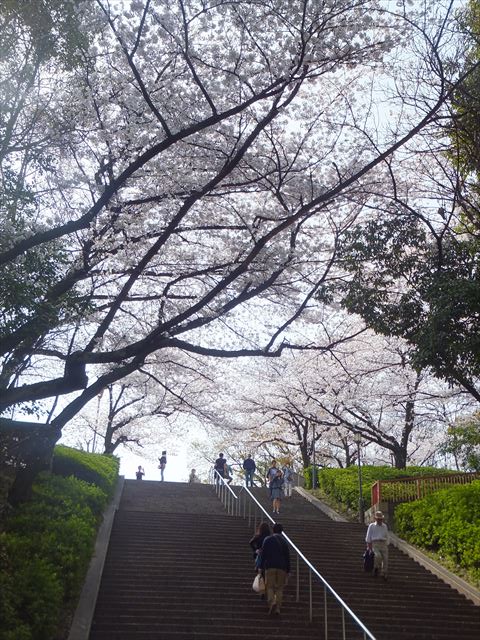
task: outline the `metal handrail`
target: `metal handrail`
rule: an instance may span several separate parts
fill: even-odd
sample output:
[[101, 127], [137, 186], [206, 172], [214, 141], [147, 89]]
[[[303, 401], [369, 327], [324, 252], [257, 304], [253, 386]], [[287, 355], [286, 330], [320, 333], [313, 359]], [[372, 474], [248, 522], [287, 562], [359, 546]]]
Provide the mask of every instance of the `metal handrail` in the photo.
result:
[[[305, 563], [309, 570], [309, 618], [311, 623], [313, 619], [312, 574], [322, 583], [324, 590], [324, 602], [325, 640], [328, 640], [327, 593], [330, 593], [341, 607], [342, 611], [342, 639], [346, 640], [345, 617], [346, 612], [353, 621], [360, 629], [363, 633], [364, 640], [376, 640], [375, 636], [371, 633], [358, 617], [348, 606], [295, 544], [285, 532], [281, 533], [296, 554], [297, 563], [296, 580], [296, 602], [300, 599], [299, 594], [300, 590], [299, 577], [299, 558]], [[244, 492], [250, 499], [248, 513], [249, 525], [251, 521], [251, 503], [253, 502], [258, 509], [270, 522], [275, 523], [275, 521], [253, 495], [247, 487], [241, 487], [238, 497], [221, 476], [217, 474], [223, 482], [223, 486], [231, 491], [227, 495], [225, 490], [222, 494], [217, 487], [221, 485], [220, 481], [216, 483], [217, 493], [225, 506], [229, 515], [241, 515], [241, 493]], [[231, 504], [230, 496], [234, 496], [237, 505], [236, 514], [233, 513], [235, 510]], [[255, 508], [254, 527], [256, 529], [257, 511]], [[243, 518], [246, 519], [246, 507], [244, 502]]]
[[229, 515], [233, 515], [233, 510], [234, 500], [238, 500], [238, 498], [229, 485], [225, 481], [222, 475], [215, 469], [213, 469], [213, 475], [212, 473], [213, 482], [217, 495], [221, 500], [225, 507]]

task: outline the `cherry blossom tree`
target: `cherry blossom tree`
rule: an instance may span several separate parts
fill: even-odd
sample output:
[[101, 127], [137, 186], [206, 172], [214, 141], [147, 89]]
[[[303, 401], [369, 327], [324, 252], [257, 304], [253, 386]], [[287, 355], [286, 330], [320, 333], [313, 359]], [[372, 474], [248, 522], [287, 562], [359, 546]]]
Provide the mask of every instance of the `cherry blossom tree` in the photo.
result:
[[360, 435], [378, 462], [391, 463], [399, 469], [413, 462], [421, 463], [432, 455], [447, 424], [444, 418], [445, 406], [451, 397], [458, 393], [437, 382], [424, 371], [419, 373], [410, 365], [408, 346], [395, 339], [386, 342], [378, 348], [380, 339], [371, 338], [362, 344], [356, 343], [354, 352], [349, 354], [342, 363], [343, 372], [323, 379], [323, 385], [312, 395], [324, 413], [341, 428], [345, 428], [351, 436]]
[[[276, 357], [290, 348], [329, 348], [329, 343], [291, 343], [285, 332], [307, 312], [333, 274], [338, 240], [362, 212], [379, 208], [393, 187], [394, 158], [418, 133], [434, 125], [462, 74], [442, 61], [444, 38], [455, 30], [449, 3], [401, 3], [393, 9], [381, 0], [328, 0], [320, 4], [306, 0], [219, 0], [148, 0], [116, 3], [100, 0], [75, 4], [75, 22], [88, 37], [78, 50], [81, 64], [57, 66], [51, 59], [38, 61], [33, 77], [25, 77], [33, 30], [18, 27], [23, 37], [2, 68], [4, 83], [16, 86], [4, 113], [3, 176], [21, 166], [24, 189], [33, 195], [5, 208], [0, 263], [7, 272], [28, 273], [26, 258], [37, 255], [36, 270], [41, 275], [43, 255], [62, 256], [31, 304], [14, 306], [1, 342], [1, 433], [24, 442], [23, 465], [11, 499], [47, 461], [65, 425], [105, 388], [154, 363], [156, 352], [170, 350], [221, 358], [245, 356]], [[23, 418], [36, 411], [37, 422]]]
[[174, 433], [177, 439], [186, 432], [184, 424], [189, 422], [192, 417], [199, 421], [211, 418], [203, 407], [208, 405], [211, 392], [211, 384], [203, 363], [197, 362], [195, 358], [185, 356], [174, 360], [170, 358], [156, 359], [155, 365], [150, 371], [143, 368], [114, 384], [109, 385], [76, 416], [68, 424], [63, 433], [63, 442], [73, 442], [88, 450], [110, 454], [116, 453], [124, 448], [133, 451], [146, 447], [150, 449], [169, 438]]
[[441, 383], [426, 372], [417, 373], [409, 361], [410, 353], [406, 342], [398, 339], [388, 339], [368, 331], [322, 355], [303, 352], [265, 364], [258, 362], [248, 367], [249, 373], [244, 375], [245, 384], [241, 385], [235, 376], [224, 376], [224, 385], [236, 390], [227, 401], [231, 413], [224, 427], [236, 441], [243, 430], [252, 446], [287, 447], [293, 457], [301, 459], [304, 467], [312, 465], [315, 449], [315, 463], [322, 465], [348, 466], [355, 463], [357, 458], [356, 436], [362, 436], [365, 457], [373, 463], [390, 464], [403, 469], [407, 463], [423, 464], [434, 460], [447, 428], [457, 416], [467, 413], [472, 406], [469, 397]]
[[[459, 5], [458, 13], [464, 33], [463, 50], [451, 63], [471, 72], [452, 94], [443, 120], [438, 123], [436, 136], [416, 138], [417, 152], [409, 157], [404, 165], [406, 181], [399, 172], [391, 175], [396, 187], [391, 193], [390, 204], [355, 226], [340, 241], [338, 259], [344, 270], [344, 278], [336, 283], [334, 296], [351, 312], [360, 314], [366, 323], [376, 331], [391, 336], [400, 336], [410, 342], [413, 364], [419, 369], [428, 369], [441, 379], [462, 389], [480, 403], [480, 328], [478, 308], [480, 303], [479, 252], [480, 211], [479, 207], [480, 49], [480, 3], [474, 0]], [[413, 184], [409, 178], [409, 163], [415, 167], [421, 180]]]

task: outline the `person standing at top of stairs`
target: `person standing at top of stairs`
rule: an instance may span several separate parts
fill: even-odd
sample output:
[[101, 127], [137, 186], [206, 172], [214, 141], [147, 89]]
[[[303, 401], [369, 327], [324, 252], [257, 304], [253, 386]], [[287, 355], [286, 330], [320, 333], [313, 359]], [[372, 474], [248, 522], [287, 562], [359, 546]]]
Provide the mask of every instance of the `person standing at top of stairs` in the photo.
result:
[[[215, 461], [214, 466], [214, 470], [219, 474], [221, 478], [225, 478], [225, 474], [226, 458], [225, 460], [224, 455], [221, 451], [218, 458]], [[219, 483], [219, 479], [217, 475], [215, 473], [215, 483], [217, 484]]]
[[251, 487], [255, 486], [253, 480], [254, 473], [256, 469], [256, 465], [250, 453], [244, 461], [242, 466], [245, 472], [245, 487]]
[[162, 451], [162, 455], [159, 459], [159, 468], [161, 472], [161, 481], [164, 481], [164, 471], [167, 463], [167, 459], [166, 457], [167, 451]]
[[189, 476], [188, 482], [191, 483], [199, 483], [201, 482], [199, 477], [196, 474], [196, 469], [192, 469]]

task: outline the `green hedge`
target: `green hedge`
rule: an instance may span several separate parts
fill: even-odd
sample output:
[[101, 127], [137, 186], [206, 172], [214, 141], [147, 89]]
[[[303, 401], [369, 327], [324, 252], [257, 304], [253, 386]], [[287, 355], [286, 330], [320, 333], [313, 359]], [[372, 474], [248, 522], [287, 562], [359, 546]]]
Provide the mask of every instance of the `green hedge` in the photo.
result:
[[[338, 468], [317, 468], [317, 487], [333, 498], [337, 502], [349, 509], [357, 510], [359, 497], [358, 492], [359, 486], [357, 465], [342, 469]], [[417, 467], [413, 466], [403, 470], [396, 469], [388, 466], [380, 466], [362, 465], [362, 491], [364, 508], [368, 509], [371, 505], [371, 486], [378, 480], [392, 480], [398, 478], [433, 475], [449, 474], [448, 470], [429, 467]], [[312, 489], [312, 467], [305, 469], [305, 488]]]
[[77, 478], [98, 486], [109, 496], [113, 495], [113, 492], [118, 474], [119, 463], [115, 457], [109, 455], [88, 453], [61, 445], [55, 447], [52, 467], [52, 473], [65, 477], [73, 476]]
[[480, 481], [475, 481], [470, 484], [456, 486], [438, 491], [418, 501], [398, 505], [395, 510], [395, 527], [398, 534], [413, 544], [438, 553], [464, 569], [475, 582], [480, 582]]
[[[110, 457], [98, 462], [99, 456], [95, 456], [93, 466], [91, 459], [85, 469], [85, 474], [91, 474], [96, 464], [96, 475], [101, 478], [102, 488], [75, 477], [63, 477], [46, 473], [40, 474], [35, 483], [31, 500], [21, 505], [8, 517], [4, 531], [0, 536], [0, 632], [0, 640], [54, 640], [65, 635], [64, 631], [74, 610], [92, 553], [98, 526], [105, 508], [114, 489], [118, 472], [118, 461]], [[66, 470], [69, 455], [78, 473], [81, 466], [77, 452], [61, 447], [62, 464]]]

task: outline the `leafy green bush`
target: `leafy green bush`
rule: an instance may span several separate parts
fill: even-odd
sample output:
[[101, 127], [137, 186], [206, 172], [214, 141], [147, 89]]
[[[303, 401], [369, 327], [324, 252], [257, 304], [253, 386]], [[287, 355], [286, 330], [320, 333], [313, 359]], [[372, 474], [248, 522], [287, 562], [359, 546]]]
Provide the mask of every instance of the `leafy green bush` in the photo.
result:
[[[7, 614], [3, 622], [0, 637], [4, 640], [50, 640], [54, 638], [58, 627], [63, 600], [63, 592], [61, 576], [57, 575], [49, 562], [32, 554], [18, 556], [15, 547], [15, 536], [6, 535], [6, 551], [12, 559], [13, 574], [8, 574], [7, 590], [2, 596], [2, 608]], [[24, 552], [26, 546], [21, 545]]]
[[[105, 457], [106, 463], [98, 461], [103, 456], [95, 456], [85, 467], [85, 476], [99, 477], [104, 489], [76, 477], [62, 477], [46, 473], [40, 474], [34, 485], [32, 499], [18, 507], [7, 519], [5, 529], [0, 538], [0, 618], [2, 622], [0, 640], [51, 640], [58, 637], [58, 631], [64, 624], [73, 611], [91, 558], [98, 525], [113, 490], [118, 470], [118, 461], [111, 457]], [[76, 472], [81, 475], [82, 462], [89, 454], [78, 456], [62, 449], [60, 454], [64, 470], [68, 467], [67, 460], [73, 459]]]
[[[358, 509], [359, 491], [358, 466], [352, 466], [343, 469], [337, 468], [323, 468], [318, 471], [318, 487], [337, 502], [349, 509]], [[405, 471], [386, 466], [362, 465], [361, 471], [362, 475], [362, 493], [364, 508], [368, 509], [371, 505], [371, 486], [378, 480], [392, 480], [398, 478], [445, 474], [450, 472], [446, 470], [429, 467], [408, 467]], [[311, 490], [311, 467], [305, 472], [305, 487]]]
[[67, 477], [72, 475], [89, 483], [94, 484], [103, 489], [109, 496], [113, 495], [115, 485], [118, 474], [119, 462], [116, 457], [109, 455], [88, 453], [62, 445], [57, 445], [55, 449], [52, 467], [52, 472], [57, 475]]
[[480, 581], [480, 481], [475, 481], [470, 484], [456, 486], [438, 491], [418, 501], [398, 505], [395, 511], [395, 526], [398, 534], [413, 544], [438, 553], [448, 558], [455, 564], [465, 569], [476, 582]]

